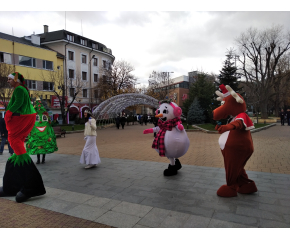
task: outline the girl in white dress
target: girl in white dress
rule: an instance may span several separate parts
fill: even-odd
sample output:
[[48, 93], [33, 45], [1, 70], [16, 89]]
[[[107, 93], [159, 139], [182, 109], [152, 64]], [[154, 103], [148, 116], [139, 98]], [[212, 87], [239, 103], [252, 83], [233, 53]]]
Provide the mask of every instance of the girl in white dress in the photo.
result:
[[85, 137], [86, 143], [82, 152], [81, 158], [80, 159], [80, 164], [84, 164], [88, 165], [84, 168], [86, 169], [92, 168], [94, 167], [101, 162], [99, 155], [98, 149], [96, 143], [96, 135], [97, 137], [96, 128], [96, 121], [92, 116], [90, 112], [86, 110], [84, 113], [85, 119], [86, 119], [84, 135]]

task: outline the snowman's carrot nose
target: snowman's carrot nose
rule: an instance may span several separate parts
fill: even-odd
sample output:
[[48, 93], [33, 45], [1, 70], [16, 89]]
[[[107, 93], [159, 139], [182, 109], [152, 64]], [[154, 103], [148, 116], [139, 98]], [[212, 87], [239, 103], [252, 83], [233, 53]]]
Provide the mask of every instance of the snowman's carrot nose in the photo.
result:
[[161, 113], [157, 115], [154, 116], [157, 118], [163, 117], [163, 114]]

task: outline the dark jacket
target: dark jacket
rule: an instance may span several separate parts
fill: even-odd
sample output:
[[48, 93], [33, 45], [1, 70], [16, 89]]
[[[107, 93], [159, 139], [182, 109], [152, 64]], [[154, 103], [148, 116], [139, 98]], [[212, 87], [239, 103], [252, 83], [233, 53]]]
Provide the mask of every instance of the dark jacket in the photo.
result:
[[124, 125], [126, 121], [126, 120], [125, 116], [122, 116], [121, 119], [121, 124]]
[[286, 114], [285, 112], [280, 112], [280, 118], [283, 119], [284, 119], [284, 118]]
[[[8, 137], [8, 130], [7, 130], [5, 121], [2, 117], [0, 120], [0, 129], [1, 137], [9, 138]], [[3, 133], [4, 135], [5, 136], [2, 135]]]
[[290, 119], [290, 111], [286, 111], [287, 119]]

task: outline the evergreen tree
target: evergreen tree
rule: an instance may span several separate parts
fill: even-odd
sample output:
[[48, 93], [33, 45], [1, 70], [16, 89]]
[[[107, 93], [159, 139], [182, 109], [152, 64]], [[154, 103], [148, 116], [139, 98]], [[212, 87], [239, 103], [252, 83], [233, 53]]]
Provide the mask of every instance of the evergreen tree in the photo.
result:
[[195, 98], [191, 105], [190, 105], [187, 116], [187, 123], [191, 125], [191, 124], [195, 124], [202, 123], [205, 121], [204, 111], [201, 107], [197, 98]]
[[216, 89], [214, 83], [210, 78], [210, 76], [204, 73], [200, 73], [202, 74], [198, 74], [197, 80], [190, 87], [188, 95], [188, 99], [185, 100], [183, 104], [182, 111], [183, 109], [183, 113], [187, 118], [188, 111], [190, 106], [196, 97], [197, 97], [200, 105], [203, 110], [204, 110], [205, 122], [210, 122], [210, 121], [212, 117], [212, 106], [213, 104], [216, 100], [215, 91]]
[[224, 65], [221, 71], [220, 70], [220, 74], [218, 77], [220, 84], [228, 85], [235, 91], [239, 93], [239, 91], [242, 89], [237, 86], [239, 86], [239, 82], [238, 79], [239, 75], [237, 72], [237, 67], [236, 67], [234, 62], [232, 62], [234, 57], [231, 53], [231, 52], [227, 55], [227, 59], [224, 61]]

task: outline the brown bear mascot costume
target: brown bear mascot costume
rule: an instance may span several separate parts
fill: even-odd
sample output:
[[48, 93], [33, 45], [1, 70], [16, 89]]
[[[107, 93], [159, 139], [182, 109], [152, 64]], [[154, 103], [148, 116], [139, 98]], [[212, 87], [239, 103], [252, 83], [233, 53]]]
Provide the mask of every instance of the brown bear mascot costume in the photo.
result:
[[215, 129], [220, 133], [219, 143], [224, 159], [224, 164], [225, 168], [227, 185], [223, 185], [218, 189], [217, 194], [222, 197], [233, 197], [237, 196], [237, 193], [247, 194], [257, 192], [257, 188], [254, 181], [249, 179], [244, 168], [247, 162], [251, 156], [254, 150], [251, 134], [249, 130], [254, 128], [252, 121], [245, 112], [246, 110], [246, 104], [242, 96], [234, 91], [230, 86], [221, 84], [220, 88], [223, 92], [216, 91], [216, 95], [220, 96], [216, 99], [222, 102], [222, 105], [213, 111], [213, 119], [215, 120], [226, 119], [229, 115], [233, 118], [225, 125], [216, 125]]

